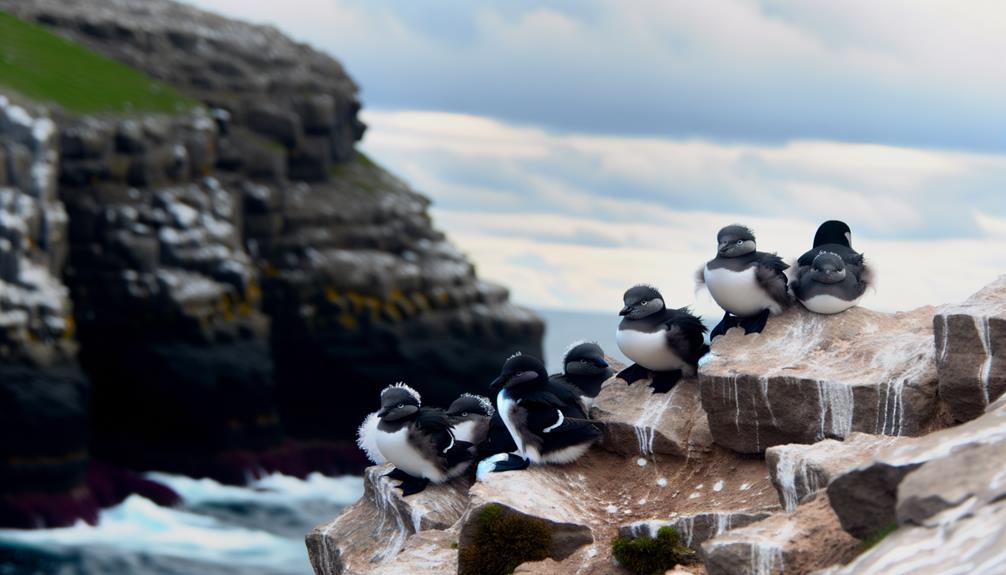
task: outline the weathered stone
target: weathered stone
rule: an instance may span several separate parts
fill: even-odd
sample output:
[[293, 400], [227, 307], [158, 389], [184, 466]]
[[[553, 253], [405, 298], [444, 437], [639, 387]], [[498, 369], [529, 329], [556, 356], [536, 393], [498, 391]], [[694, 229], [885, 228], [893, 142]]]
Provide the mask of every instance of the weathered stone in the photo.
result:
[[980, 416], [987, 405], [1006, 392], [1006, 274], [973, 295], [960, 305], [939, 306], [934, 317], [934, 325], [940, 397], [946, 402], [954, 419], [964, 421]]
[[853, 431], [889, 435], [917, 435], [930, 429], [937, 410], [937, 383], [932, 336], [932, 307], [924, 307], [910, 312], [887, 314], [856, 307], [832, 316], [811, 313], [796, 307], [770, 320], [762, 334], [745, 336], [739, 327], [714, 340], [710, 357], [699, 369], [702, 392], [702, 404], [708, 415], [711, 433], [716, 443], [742, 453], [760, 453], [770, 446], [788, 443], [811, 443], [826, 438], [843, 438]]
[[833, 479], [828, 486], [827, 492], [844, 529], [856, 537], [863, 538], [879, 531], [895, 522], [899, 486], [907, 475], [927, 462], [946, 458], [954, 452], [967, 450], [984, 445], [1006, 441], [1006, 404], [980, 417], [967, 423], [918, 438], [910, 439], [881, 451], [874, 460]]
[[306, 538], [310, 560], [317, 575], [347, 575], [367, 573], [380, 564], [393, 561], [402, 550], [411, 535], [427, 530], [445, 530], [460, 519], [468, 502], [468, 482], [463, 477], [444, 485], [431, 485], [419, 494], [403, 498], [396, 482], [383, 476], [393, 468], [390, 464], [368, 468], [364, 474], [364, 496], [332, 522], [316, 527]]
[[817, 575], [884, 575], [916, 573], [984, 575], [1000, 575], [1003, 571], [1003, 551], [1006, 547], [1006, 501], [980, 507], [972, 512], [964, 512], [958, 508], [952, 508], [927, 520], [924, 526], [899, 528], [846, 566], [822, 571]]
[[250, 129], [255, 132], [278, 142], [290, 149], [298, 149], [303, 143], [303, 131], [298, 117], [294, 113], [269, 106], [263, 106], [251, 109], [245, 113], [244, 119]]
[[772, 447], [765, 451], [765, 459], [773, 482], [779, 494], [779, 499], [785, 510], [793, 511], [804, 498], [826, 488], [831, 479], [872, 459], [880, 450], [904, 442], [905, 438], [872, 435], [853, 432], [842, 441], [824, 440], [811, 445], [791, 444]]
[[704, 543], [705, 565], [708, 575], [779, 575], [785, 573], [805, 573], [837, 563], [843, 563], [854, 557], [860, 551], [860, 543], [842, 530], [825, 496], [819, 496], [802, 505], [793, 513], [777, 513], [763, 520], [738, 529], [730, 530]]
[[641, 381], [629, 387], [624, 382], [613, 378], [605, 383], [592, 408], [592, 417], [604, 422], [603, 447], [623, 455], [651, 457], [655, 454], [689, 457], [701, 456], [710, 450], [712, 443], [706, 415], [701, 406], [699, 383], [696, 378], [684, 379], [677, 384], [666, 394], [654, 394], [647, 381]]
[[626, 538], [646, 537], [655, 538], [660, 528], [667, 526], [674, 528], [681, 538], [681, 543], [686, 546], [701, 553], [701, 544], [732, 529], [741, 528], [771, 516], [768, 511], [753, 512], [749, 511], [715, 511], [700, 513], [667, 519], [637, 522], [621, 526], [619, 530], [619, 536]]
[[922, 525], [931, 517], [951, 508], [962, 506], [973, 509], [1006, 498], [1006, 438], [994, 443], [960, 448], [946, 457], [929, 462], [907, 475], [898, 488], [897, 518], [900, 525], [910, 524]]
[[324, 181], [328, 179], [331, 163], [331, 144], [328, 138], [310, 136], [305, 138], [299, 149], [293, 151], [289, 154], [288, 175], [291, 179], [312, 182]]

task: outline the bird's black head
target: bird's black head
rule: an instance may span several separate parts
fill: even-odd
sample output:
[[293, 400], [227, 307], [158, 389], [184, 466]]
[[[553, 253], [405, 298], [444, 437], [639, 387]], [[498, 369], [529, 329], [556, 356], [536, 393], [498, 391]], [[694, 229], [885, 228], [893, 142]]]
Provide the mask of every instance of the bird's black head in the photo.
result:
[[829, 244], [833, 244], [842, 245], [851, 248], [851, 230], [847, 224], [841, 221], [835, 220], [829, 220], [820, 225], [815, 235], [813, 247]]
[[479, 415], [492, 418], [494, 411], [491, 402], [485, 397], [466, 393], [458, 397], [449, 407], [445, 413], [450, 416], [466, 417], [470, 415]]
[[626, 291], [623, 296], [623, 301], [624, 305], [618, 315], [625, 316], [631, 319], [640, 319], [661, 311], [665, 309], [665, 304], [659, 291], [652, 286], [644, 285], [637, 285]]
[[533, 356], [518, 353], [507, 359], [503, 366], [500, 374], [490, 385], [490, 389], [496, 392], [504, 388], [510, 389], [531, 387], [548, 382], [548, 376], [545, 366], [541, 360]]
[[408, 419], [415, 416], [419, 411], [421, 403], [420, 396], [416, 391], [402, 383], [398, 383], [383, 390], [381, 394], [381, 409], [377, 415], [384, 420], [393, 422]]
[[725, 227], [720, 230], [717, 235], [718, 248], [717, 250], [719, 255], [727, 258], [742, 256], [753, 252], [757, 249], [755, 236], [752, 230], [744, 225], [734, 224]]
[[811, 279], [820, 283], [831, 284], [840, 282], [844, 280], [846, 276], [846, 272], [845, 263], [839, 255], [831, 252], [820, 252], [812, 262]]
[[603, 350], [598, 344], [591, 342], [584, 342], [573, 345], [565, 355], [563, 362], [563, 367], [565, 375], [590, 376], [607, 376], [611, 370], [605, 358]]

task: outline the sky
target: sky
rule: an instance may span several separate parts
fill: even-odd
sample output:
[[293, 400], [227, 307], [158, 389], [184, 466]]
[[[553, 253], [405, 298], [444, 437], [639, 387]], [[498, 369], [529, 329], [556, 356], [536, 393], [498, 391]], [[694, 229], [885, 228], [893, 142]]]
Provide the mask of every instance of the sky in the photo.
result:
[[997, 1], [939, 2], [924, 0], [861, 1], [625, 0], [484, 1], [288, 0], [281, 3], [249, 3], [242, 0], [189, 0], [200, 7], [275, 27], [338, 58], [359, 85], [368, 131], [360, 148], [432, 200], [434, 221], [476, 262], [481, 276], [507, 285], [518, 303], [546, 309], [618, 310], [624, 288], [643, 281], [660, 287], [667, 301], [713, 315], [716, 309], [708, 295], [694, 292], [693, 272], [714, 255], [716, 230], [737, 221], [754, 227], [760, 249], [794, 259], [809, 248], [818, 223], [841, 218], [852, 226], [855, 245], [878, 270], [879, 283], [862, 304], [886, 312], [961, 300], [1006, 270], [1006, 4]]

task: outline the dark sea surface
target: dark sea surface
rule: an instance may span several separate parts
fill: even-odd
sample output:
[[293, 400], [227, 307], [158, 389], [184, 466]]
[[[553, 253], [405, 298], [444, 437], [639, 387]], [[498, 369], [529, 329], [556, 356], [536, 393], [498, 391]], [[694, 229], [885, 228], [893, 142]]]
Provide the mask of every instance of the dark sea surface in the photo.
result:
[[[226, 486], [211, 480], [155, 473], [148, 476], [175, 489], [186, 502], [175, 508], [162, 508], [141, 497], [132, 496], [119, 505], [103, 511], [97, 527], [81, 523], [70, 528], [40, 530], [0, 530], [0, 575], [312, 575], [303, 538], [314, 526], [330, 520], [363, 494], [362, 478], [312, 475], [306, 481], [283, 475], [271, 475], [244, 487]], [[609, 355], [621, 358], [613, 337], [619, 318], [614, 314], [541, 310], [546, 321], [545, 356], [550, 371], [560, 371], [562, 355], [571, 343], [582, 340], [597, 341]]]

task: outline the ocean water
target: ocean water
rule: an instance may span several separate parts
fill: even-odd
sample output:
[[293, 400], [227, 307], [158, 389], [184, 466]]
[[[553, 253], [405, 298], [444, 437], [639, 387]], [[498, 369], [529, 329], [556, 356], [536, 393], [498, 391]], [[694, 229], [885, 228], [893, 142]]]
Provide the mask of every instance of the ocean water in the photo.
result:
[[305, 480], [274, 474], [243, 487], [226, 486], [211, 480], [153, 473], [149, 477], [173, 487], [184, 499], [184, 504], [174, 508], [160, 507], [139, 496], [131, 496], [119, 505], [103, 511], [98, 526], [89, 526], [82, 522], [67, 528], [40, 530], [0, 530], [0, 574], [7, 575], [309, 575], [313, 572], [308, 562], [304, 538], [311, 528], [332, 518], [362, 495], [363, 486], [361, 477], [327, 477], [315, 473]]
[[[0, 575], [312, 575], [303, 538], [314, 526], [330, 520], [363, 494], [362, 477], [326, 477], [316, 473], [305, 480], [274, 474], [243, 487], [227, 486], [212, 480], [150, 472], [147, 477], [170, 486], [184, 498], [182, 506], [164, 509], [139, 496], [131, 496], [119, 505], [103, 511], [97, 527], [82, 523], [66, 528], [42, 530], [0, 530]], [[550, 371], [560, 371], [562, 355], [571, 343], [583, 340], [595, 341], [610, 355], [623, 360], [613, 339], [619, 319], [616, 315], [546, 310], [541, 312], [546, 321], [545, 358]]]
[[562, 370], [562, 357], [571, 344], [580, 341], [594, 341], [610, 356], [626, 363], [626, 359], [618, 349], [615, 338], [617, 327], [621, 319], [616, 313], [606, 314], [587, 312], [548, 310], [536, 310], [546, 320], [546, 328], [544, 342], [545, 361], [550, 374]]

